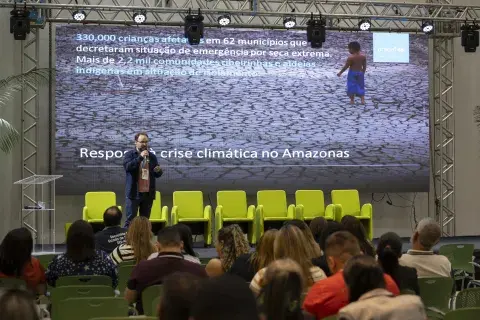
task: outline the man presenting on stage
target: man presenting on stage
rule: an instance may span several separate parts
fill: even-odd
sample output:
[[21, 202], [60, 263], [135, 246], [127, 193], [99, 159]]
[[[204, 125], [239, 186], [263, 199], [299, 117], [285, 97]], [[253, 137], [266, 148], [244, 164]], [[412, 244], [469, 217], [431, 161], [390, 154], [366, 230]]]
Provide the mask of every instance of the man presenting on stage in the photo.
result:
[[135, 134], [135, 149], [125, 153], [123, 163], [126, 173], [126, 214], [125, 229], [136, 216], [138, 210], [140, 215], [149, 218], [153, 201], [155, 198], [155, 178], [159, 178], [163, 173], [154, 154], [148, 151], [148, 145], [149, 139], [147, 133], [142, 132]]

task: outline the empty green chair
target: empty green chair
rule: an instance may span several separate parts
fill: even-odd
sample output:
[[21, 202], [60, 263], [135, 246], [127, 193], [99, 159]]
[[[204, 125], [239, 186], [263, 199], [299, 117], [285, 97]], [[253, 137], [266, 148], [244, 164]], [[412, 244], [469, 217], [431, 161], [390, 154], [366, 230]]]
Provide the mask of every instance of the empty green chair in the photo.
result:
[[361, 221], [365, 229], [370, 240], [374, 239], [373, 238], [373, 214], [372, 205], [369, 203], [360, 206], [359, 194], [357, 190], [332, 190], [331, 193], [332, 202], [335, 206], [335, 220], [340, 222], [344, 215], [351, 215], [355, 217]]
[[474, 273], [474, 266], [472, 263], [473, 260], [474, 246], [473, 244], [450, 244], [446, 245], [442, 245], [439, 249], [439, 254], [446, 256], [449, 260], [454, 271], [454, 276], [455, 280], [462, 280], [462, 289], [464, 288], [465, 280], [470, 278]]
[[453, 279], [448, 277], [436, 277], [432, 278], [419, 278], [418, 280], [419, 284], [420, 296], [425, 306], [435, 308], [445, 312], [449, 310], [449, 304], [452, 293], [453, 283]]
[[[84, 220], [92, 224], [103, 224], [103, 214], [105, 210], [109, 207], [113, 206], [117, 206], [116, 199], [116, 194], [113, 192], [87, 192], [85, 195], [85, 205], [83, 208], [83, 220]], [[118, 206], [120, 209], [121, 211], [121, 206]]]
[[248, 223], [248, 239], [251, 244], [256, 244], [257, 222], [254, 204], [247, 207], [247, 199], [245, 191], [237, 190], [232, 191], [217, 191], [217, 206], [215, 212], [215, 224], [216, 234], [223, 226], [224, 222], [233, 223]]
[[296, 218], [303, 220], [308, 221], [312, 220], [317, 217], [322, 217], [328, 220], [335, 220], [335, 206], [331, 204], [325, 208], [324, 194], [322, 190], [297, 190], [295, 194], [296, 206]]
[[445, 314], [444, 320], [476, 320], [480, 319], [480, 308], [466, 308], [464, 309], [460, 309], [452, 311], [449, 312]]
[[456, 309], [467, 308], [480, 308], [480, 288], [468, 288], [470, 289], [465, 289], [459, 292], [456, 297], [455, 300], [455, 307]]
[[61, 302], [56, 309], [58, 312], [58, 318], [52, 318], [52, 320], [88, 320], [101, 317], [124, 317], [128, 316], [128, 309], [129, 311], [128, 302], [122, 297], [95, 297], [91, 298], [69, 298]]
[[102, 275], [84, 275], [82, 276], [66, 276], [60, 277], [56, 280], [55, 287], [68, 286], [102, 285], [108, 286], [112, 287], [112, 278]]
[[0, 288], [13, 288], [24, 289], [26, 288], [26, 284], [25, 280], [17, 278], [0, 278]]
[[158, 191], [156, 191], [155, 199], [154, 199], [151, 210], [151, 214], [149, 219], [152, 224], [160, 224], [165, 227], [168, 223], [168, 207], [166, 206], [161, 207], [161, 193]]
[[150, 316], [156, 316], [157, 314], [157, 310], [153, 306], [153, 304], [154, 300], [162, 295], [163, 287], [162, 285], [153, 285], [146, 288], [142, 291], [142, 304], [144, 312], [145, 315]]
[[257, 192], [257, 209], [256, 207], [257, 214], [259, 234], [258, 236], [261, 237], [264, 232], [264, 222], [270, 222], [287, 221], [295, 219], [295, 205], [292, 204], [287, 207], [287, 203], [286, 192], [283, 190], [262, 190]]
[[127, 286], [127, 283], [135, 266], [135, 264], [122, 264], [118, 265], [118, 289], [121, 295], [123, 295], [125, 290]]
[[203, 193], [200, 191], [175, 191], [173, 194], [173, 205], [171, 213], [171, 224], [174, 225], [178, 223], [190, 224], [195, 223], [204, 223], [204, 240], [206, 247], [212, 244], [212, 225], [211, 223], [212, 209], [210, 205], [204, 206], [203, 199]]

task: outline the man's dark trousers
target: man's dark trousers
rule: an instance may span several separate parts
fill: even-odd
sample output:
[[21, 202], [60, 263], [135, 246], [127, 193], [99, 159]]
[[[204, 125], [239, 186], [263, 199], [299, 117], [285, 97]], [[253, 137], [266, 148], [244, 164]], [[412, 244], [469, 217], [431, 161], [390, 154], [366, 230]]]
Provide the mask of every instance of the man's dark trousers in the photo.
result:
[[139, 193], [138, 199], [131, 199], [127, 197], [126, 200], [126, 215], [125, 228], [127, 228], [131, 222], [137, 215], [137, 211], [139, 211], [139, 215], [149, 218], [150, 216], [152, 205], [154, 200], [149, 193]]

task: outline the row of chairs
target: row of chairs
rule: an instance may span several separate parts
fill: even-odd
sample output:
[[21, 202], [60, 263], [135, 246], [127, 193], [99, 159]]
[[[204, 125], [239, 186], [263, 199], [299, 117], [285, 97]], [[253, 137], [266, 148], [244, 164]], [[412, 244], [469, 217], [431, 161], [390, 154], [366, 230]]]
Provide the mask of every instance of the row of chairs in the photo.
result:
[[[248, 205], [246, 192], [241, 190], [217, 191], [217, 205], [214, 215], [216, 231], [220, 230], [225, 223], [249, 223], [248, 234], [250, 243], [255, 244], [258, 238], [263, 234], [265, 222], [280, 222], [294, 219], [311, 220], [317, 217], [323, 217], [328, 220], [340, 221], [344, 215], [352, 215], [361, 220], [371, 240], [373, 236], [372, 205], [368, 203], [361, 206], [358, 190], [335, 190], [331, 192], [332, 203], [325, 207], [324, 194], [322, 190], [297, 190], [295, 194], [295, 204], [287, 205], [287, 196], [285, 190], [262, 190], [257, 192], [257, 205]], [[160, 192], [157, 191], [152, 207], [150, 219], [152, 223], [170, 224], [183, 223], [203, 223], [205, 244], [210, 245], [212, 241], [212, 207], [204, 204], [202, 191], [174, 191], [173, 196], [173, 204], [169, 219], [167, 206], [162, 206]], [[114, 192], [88, 192], [85, 196], [85, 205], [83, 209], [83, 220], [93, 224], [98, 223], [103, 223], [103, 213], [105, 208], [116, 205], [116, 196]]]

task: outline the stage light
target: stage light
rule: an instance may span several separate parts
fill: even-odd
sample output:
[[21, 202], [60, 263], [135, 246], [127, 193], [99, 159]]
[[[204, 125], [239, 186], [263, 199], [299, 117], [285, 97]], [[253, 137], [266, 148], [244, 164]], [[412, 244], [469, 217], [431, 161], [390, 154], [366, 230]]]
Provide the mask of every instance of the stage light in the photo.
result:
[[368, 31], [371, 27], [371, 21], [368, 19], [363, 19], [359, 21], [358, 25], [360, 30], [363, 31]]
[[307, 21], [307, 41], [311, 43], [311, 47], [314, 48], [321, 48], [323, 44], [325, 41], [326, 35], [325, 24], [325, 20], [320, 17], [319, 19], [315, 18], [313, 18], [313, 13], [311, 19]]
[[146, 20], [146, 11], [142, 10], [142, 11], [135, 12], [133, 15], [133, 21], [137, 24], [141, 24], [145, 22]]
[[189, 10], [189, 14], [185, 17], [185, 25], [184, 36], [187, 38], [190, 45], [198, 45], [203, 37], [204, 26], [203, 22], [204, 18], [201, 13], [199, 8], [198, 14], [191, 14], [191, 10]]
[[479, 45], [479, 31], [478, 31], [480, 28], [475, 22], [469, 25], [467, 24], [462, 25], [461, 30], [461, 44], [464, 48], [465, 52], [476, 52], [477, 48]]
[[296, 23], [296, 21], [294, 17], [285, 17], [283, 23], [285, 28], [287, 29], [291, 29], [295, 27]]
[[72, 16], [74, 20], [80, 22], [86, 19], [86, 15], [85, 11], [81, 10], [78, 10], [73, 12]]
[[30, 12], [26, 9], [26, 3], [24, 9], [16, 9], [15, 5], [14, 8], [11, 12], [10, 23], [10, 31], [14, 36], [14, 40], [26, 40], [26, 36], [30, 33], [30, 22], [29, 18]]
[[434, 26], [432, 21], [424, 21], [422, 24], [421, 28], [424, 33], [427, 34], [431, 34], [434, 30]]
[[224, 14], [226, 15], [223, 15], [219, 17], [218, 18], [218, 22], [220, 26], [226, 26], [230, 24], [231, 22], [231, 18], [228, 14]]

